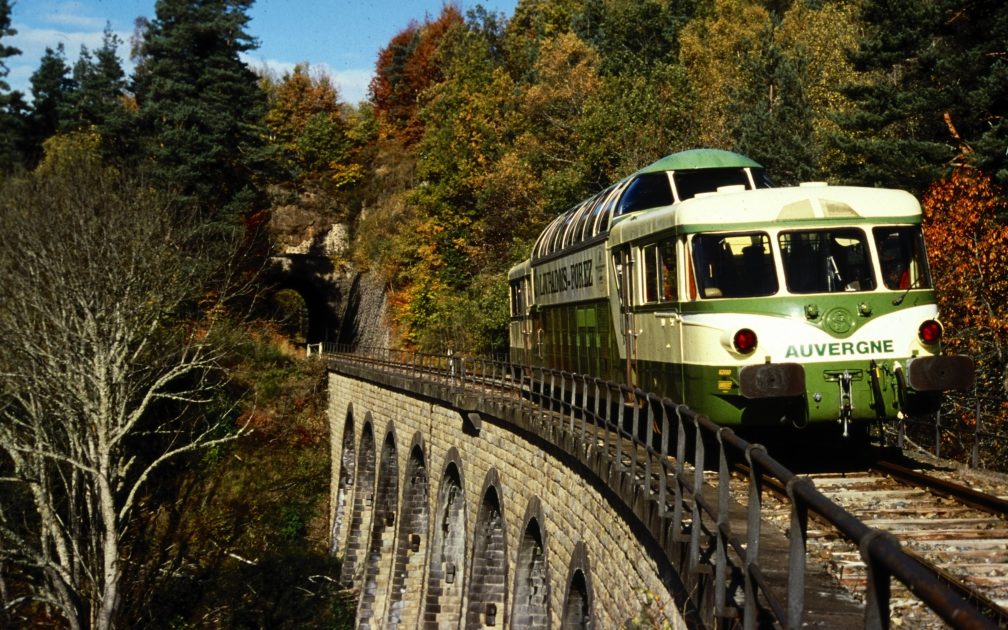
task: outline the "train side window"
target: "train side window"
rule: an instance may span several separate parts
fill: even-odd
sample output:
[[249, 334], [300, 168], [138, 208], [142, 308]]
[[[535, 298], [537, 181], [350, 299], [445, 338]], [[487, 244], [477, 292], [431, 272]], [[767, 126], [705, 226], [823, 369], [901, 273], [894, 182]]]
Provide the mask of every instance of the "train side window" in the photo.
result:
[[630, 183], [619, 200], [619, 204], [616, 209], [615, 215], [621, 215], [644, 209], [670, 205], [674, 202], [672, 191], [667, 172], [643, 173]]
[[578, 225], [578, 231], [581, 236], [581, 241], [586, 241], [595, 236], [592, 229], [595, 225], [596, 219], [598, 217], [599, 209], [605, 205], [606, 200], [613, 191], [613, 186], [609, 186], [606, 190], [592, 198], [592, 202], [587, 211], [582, 217]]
[[591, 237], [608, 231], [610, 216], [627, 182], [625, 181], [611, 188], [603, 203], [594, 209], [591, 227], [592, 232]]
[[668, 240], [655, 244], [645, 246], [642, 250], [642, 256], [644, 263], [644, 302], [649, 303], [673, 301], [677, 299], [676, 253], [674, 240]]
[[547, 253], [551, 254], [560, 250], [562, 243], [563, 236], [571, 219], [571, 214], [569, 211], [562, 216], [562, 220], [558, 224], [552, 236], [551, 242]]
[[563, 239], [563, 247], [567, 247], [581, 241], [580, 234], [585, 215], [587, 214], [593, 204], [594, 198], [584, 202], [578, 207], [576, 211], [572, 212], [571, 217], [567, 225]]
[[552, 252], [551, 247], [554, 235], [559, 226], [562, 222], [565, 215], [560, 215], [554, 219], [541, 235], [539, 240], [536, 245], [535, 252], [537, 257], [545, 256]]
[[659, 256], [661, 263], [661, 293], [663, 301], [675, 301], [678, 299], [676, 266], [676, 241], [669, 239], [661, 242], [659, 246]]
[[644, 303], [651, 303], [659, 301], [661, 294], [660, 290], [661, 286], [661, 267], [659, 257], [659, 250], [656, 244], [645, 246], [642, 250], [642, 254], [644, 265]]

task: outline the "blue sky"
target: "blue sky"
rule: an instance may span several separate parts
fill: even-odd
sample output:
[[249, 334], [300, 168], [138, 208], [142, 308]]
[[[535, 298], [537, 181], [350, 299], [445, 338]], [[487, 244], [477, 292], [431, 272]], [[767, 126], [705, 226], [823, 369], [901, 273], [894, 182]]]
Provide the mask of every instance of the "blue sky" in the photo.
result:
[[[260, 47], [250, 53], [246, 61], [255, 68], [266, 66], [280, 73], [306, 61], [328, 73], [339, 87], [343, 100], [354, 103], [364, 99], [379, 50], [412, 20], [422, 21], [425, 16], [437, 17], [444, 4], [444, 0], [258, 0], [250, 12], [249, 32], [259, 40]], [[47, 46], [54, 48], [63, 42], [70, 66], [76, 60], [82, 44], [93, 50], [101, 46], [102, 31], [107, 21], [125, 43], [119, 54], [128, 73], [132, 70], [128, 43], [133, 33], [135, 17], [144, 16], [153, 19], [155, 0], [13, 0], [12, 25], [19, 33], [3, 42], [21, 50], [23, 54], [5, 60], [11, 72], [5, 79], [13, 89], [22, 90], [30, 99], [30, 76], [37, 68]], [[464, 12], [479, 3], [491, 10], [512, 16], [516, 0], [455, 0]]]

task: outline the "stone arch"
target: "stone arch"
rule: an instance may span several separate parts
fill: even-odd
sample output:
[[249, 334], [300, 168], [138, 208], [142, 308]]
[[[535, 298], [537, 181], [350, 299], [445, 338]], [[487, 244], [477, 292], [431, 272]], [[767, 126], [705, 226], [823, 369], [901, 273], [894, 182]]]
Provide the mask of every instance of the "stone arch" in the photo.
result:
[[507, 626], [506, 613], [508, 571], [506, 549], [506, 530], [500, 480], [496, 469], [491, 469], [487, 474], [473, 536], [473, 553], [469, 569], [468, 602], [465, 623], [465, 628], [480, 628], [487, 625]]
[[332, 516], [330, 538], [330, 554], [336, 554], [340, 546], [342, 532], [347, 513], [347, 498], [352, 488], [356, 459], [356, 455], [354, 447], [354, 427], [353, 404], [349, 403], [344, 426], [337, 485], [335, 504], [332, 509]]
[[404, 598], [406, 593], [410, 593], [412, 601], [418, 601], [423, 586], [424, 558], [427, 545], [429, 514], [428, 488], [429, 482], [422, 435], [417, 431], [411, 444], [402, 493], [396, 551], [394, 558], [387, 624], [387, 628], [395, 628], [405, 621], [414, 627], [419, 616], [419, 610], [406, 610]]
[[390, 422], [383, 442], [377, 480], [371, 529], [363, 570], [363, 580], [357, 614], [357, 628], [368, 628], [373, 618], [380, 617], [384, 603], [384, 592], [380, 591], [382, 585], [387, 585], [391, 567], [392, 554], [382, 554], [383, 549], [392, 548], [394, 542], [399, 490], [399, 468], [394, 427]]
[[371, 520], [373, 508], [375, 473], [375, 445], [373, 431], [373, 422], [369, 411], [364, 420], [358, 453], [354, 491], [353, 508], [351, 514], [346, 548], [341, 568], [340, 581], [344, 586], [352, 586], [357, 580], [359, 570], [358, 561], [364, 543], [363, 534]]
[[545, 533], [542, 528], [544, 521], [541, 503], [539, 497], [531, 497], [523, 522], [522, 537], [519, 545], [515, 570], [515, 578], [513, 592], [513, 605], [511, 617], [511, 626], [518, 628], [548, 628], [550, 624], [549, 603], [549, 574], [546, 549]]
[[264, 281], [272, 286], [272, 292], [265, 297], [271, 301], [276, 293], [287, 290], [297, 293], [302, 299], [307, 312], [308, 320], [306, 335], [308, 344], [323, 341], [338, 341], [340, 326], [340, 305], [344, 300], [342, 288], [336, 281], [336, 271], [331, 260], [324, 256], [290, 254], [271, 258], [271, 263], [264, 272]]
[[422, 617], [424, 628], [459, 627], [464, 589], [466, 546], [466, 506], [462, 463], [458, 451], [453, 446], [448, 452], [439, 485], [435, 519], [432, 525], [427, 581]]
[[593, 595], [587, 548], [583, 541], [579, 541], [576, 545], [570, 562], [561, 623], [561, 629], [568, 630], [586, 629], [595, 627], [593, 609]]

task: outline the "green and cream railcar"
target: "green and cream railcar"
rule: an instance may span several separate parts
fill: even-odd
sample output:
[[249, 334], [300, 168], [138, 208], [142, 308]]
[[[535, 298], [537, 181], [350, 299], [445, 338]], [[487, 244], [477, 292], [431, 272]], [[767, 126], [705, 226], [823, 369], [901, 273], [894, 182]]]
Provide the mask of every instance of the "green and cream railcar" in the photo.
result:
[[972, 382], [972, 360], [940, 355], [941, 330], [920, 227], [920, 205], [904, 191], [811, 184], [772, 189], [758, 164], [739, 155], [702, 149], [669, 156], [561, 215], [543, 232], [529, 260], [511, 269], [512, 318], [510, 335], [513, 360], [618, 380], [687, 404], [725, 424], [757, 426], [840, 422], [845, 432], [850, 422], [884, 419], [933, 409], [943, 390], [967, 388]]

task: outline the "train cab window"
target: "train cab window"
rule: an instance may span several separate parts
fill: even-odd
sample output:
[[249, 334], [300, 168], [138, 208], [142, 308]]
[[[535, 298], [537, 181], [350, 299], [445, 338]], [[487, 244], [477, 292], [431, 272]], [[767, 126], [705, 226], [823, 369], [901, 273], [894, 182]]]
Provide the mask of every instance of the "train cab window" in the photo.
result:
[[671, 240], [646, 246], [641, 250], [644, 263], [644, 303], [650, 303], [676, 300], [676, 281], [675, 240]]
[[621, 215], [644, 209], [653, 208], [672, 204], [674, 200], [667, 172], [663, 171], [641, 174], [631, 182], [622, 195], [614, 215]]
[[876, 284], [865, 236], [862, 230], [854, 228], [827, 229], [782, 232], [778, 236], [787, 287], [790, 292], [799, 294], [850, 291], [869, 291], [875, 289]]
[[775, 294], [779, 289], [769, 235], [763, 233], [698, 234], [693, 237], [691, 250], [698, 291], [703, 298], [733, 298], [765, 296]]
[[885, 287], [889, 289], [931, 288], [931, 281], [926, 259], [923, 237], [920, 228], [916, 226], [878, 227], [872, 229], [878, 255], [880, 273]]
[[684, 201], [705, 192], [716, 192], [718, 188], [725, 186], [736, 186], [741, 185], [748, 189], [774, 187], [773, 183], [766, 174], [764, 169], [750, 168], [719, 168], [673, 171], [672, 178], [676, 197], [678, 201]]

